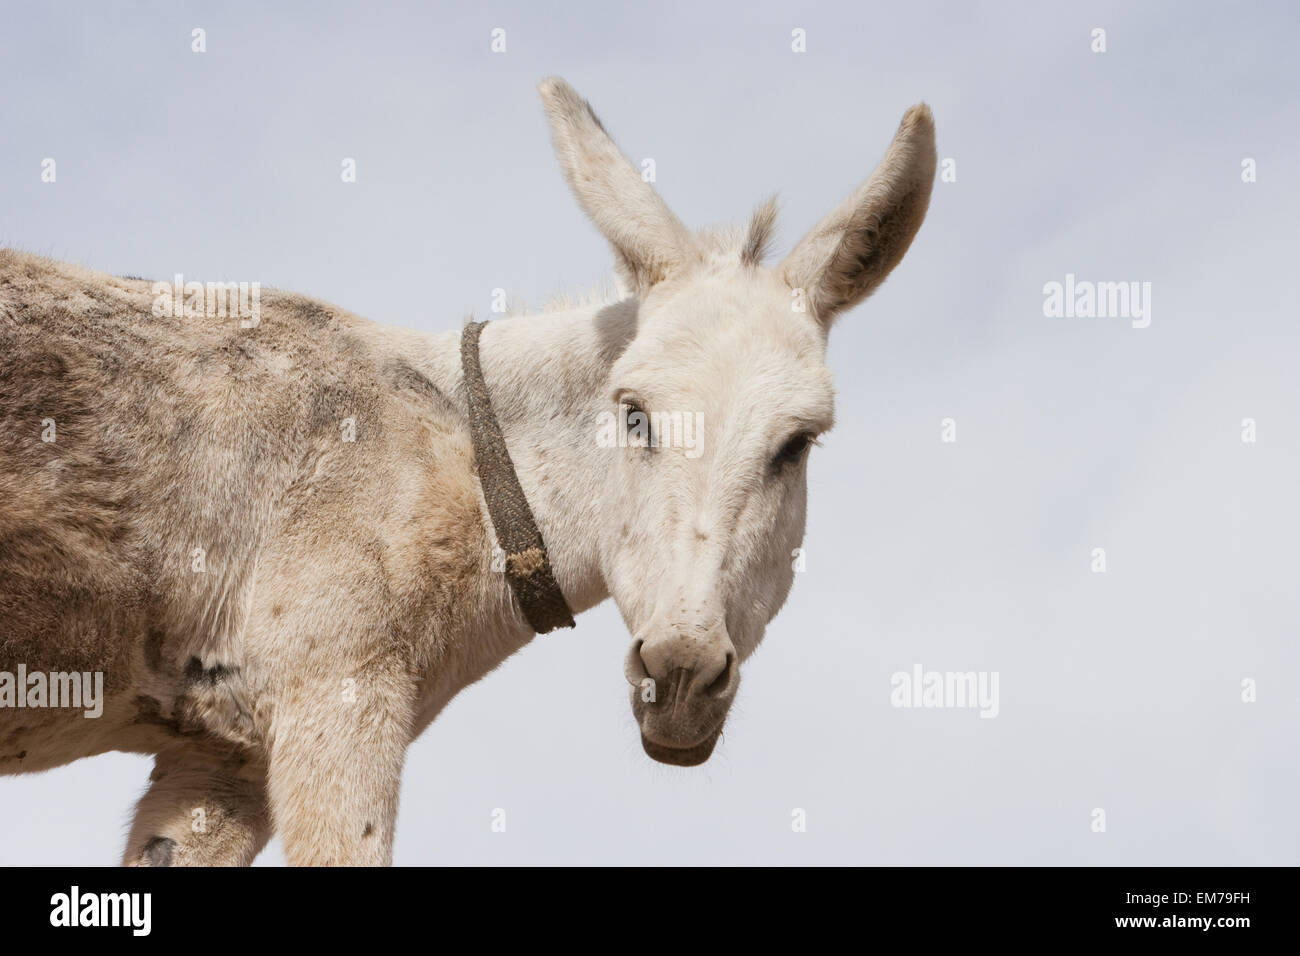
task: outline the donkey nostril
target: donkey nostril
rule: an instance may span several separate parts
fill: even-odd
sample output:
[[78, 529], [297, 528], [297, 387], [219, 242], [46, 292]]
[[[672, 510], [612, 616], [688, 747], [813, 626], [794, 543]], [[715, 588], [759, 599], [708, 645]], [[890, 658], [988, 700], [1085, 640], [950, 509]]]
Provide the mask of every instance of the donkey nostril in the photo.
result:
[[638, 686], [649, 677], [648, 669], [640, 651], [645, 641], [636, 640], [629, 649], [624, 662], [625, 678], [634, 686]]
[[726, 657], [726, 663], [720, 674], [705, 688], [705, 692], [708, 696], [715, 697], [723, 696], [729, 689], [732, 683], [733, 672], [736, 666], [736, 656], [734, 652], [728, 651]]

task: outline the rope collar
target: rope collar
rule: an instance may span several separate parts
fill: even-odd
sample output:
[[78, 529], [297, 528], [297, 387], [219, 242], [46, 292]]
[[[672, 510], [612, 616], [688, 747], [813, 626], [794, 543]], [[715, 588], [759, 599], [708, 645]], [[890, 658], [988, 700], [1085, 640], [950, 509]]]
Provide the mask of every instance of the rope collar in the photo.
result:
[[468, 407], [470, 433], [480, 480], [490, 518], [500, 546], [506, 553], [505, 574], [527, 620], [537, 633], [546, 633], [557, 627], [575, 627], [572, 613], [554, 576], [545, 543], [524, 494], [498, 421], [493, 410], [480, 363], [479, 342], [484, 323], [471, 322], [465, 325], [461, 341], [461, 360]]

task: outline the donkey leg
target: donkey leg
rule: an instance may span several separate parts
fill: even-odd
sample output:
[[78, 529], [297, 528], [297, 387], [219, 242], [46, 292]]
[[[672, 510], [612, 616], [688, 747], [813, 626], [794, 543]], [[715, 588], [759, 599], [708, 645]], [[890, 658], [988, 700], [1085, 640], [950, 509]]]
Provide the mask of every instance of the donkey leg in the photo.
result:
[[390, 865], [402, 769], [411, 734], [413, 709], [410, 683], [384, 674], [377, 679], [345, 680], [343, 693], [337, 686], [319, 688], [317, 692], [301, 692], [277, 708], [269, 772], [269, 789], [276, 831], [280, 835], [289, 865]]
[[272, 834], [265, 792], [265, 768], [228, 754], [209, 753], [196, 746], [162, 753], [156, 759], [150, 787], [138, 804], [122, 864], [129, 866], [249, 866]]

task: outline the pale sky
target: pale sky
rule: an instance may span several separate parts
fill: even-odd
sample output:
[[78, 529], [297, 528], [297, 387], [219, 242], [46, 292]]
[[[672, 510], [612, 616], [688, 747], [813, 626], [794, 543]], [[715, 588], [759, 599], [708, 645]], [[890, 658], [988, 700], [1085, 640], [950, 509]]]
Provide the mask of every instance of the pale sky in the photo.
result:
[[[783, 202], [779, 255], [873, 170], [905, 108], [924, 99], [935, 111], [940, 158], [955, 161], [956, 181], [937, 183], [928, 220], [893, 278], [831, 334], [838, 425], [811, 457], [807, 568], [753, 660], [714, 758], [694, 771], [658, 766], [642, 753], [620, 664], [629, 638], [611, 603], [536, 642], [456, 700], [409, 751], [396, 839], [396, 864], [588, 863], [1087, 864], [1300, 864], [1296, 743], [1299, 729], [1300, 325], [1295, 296], [1300, 13], [1286, 4], [1025, 4], [693, 3], [640, 4], [402, 4], [66, 4], [6, 9], [0, 43], [7, 93], [0, 100], [0, 243], [120, 274], [250, 279], [318, 297], [384, 323], [431, 330], [457, 328], [465, 312], [488, 315], [493, 287], [533, 305], [607, 281], [612, 257], [561, 181], [533, 86], [553, 72], [575, 84], [632, 158], [654, 158], [659, 191], [689, 225], [739, 220], [773, 191]], [[115, 864], [151, 763], [143, 756], [107, 755], [32, 777], [0, 777], [0, 864]], [[999, 673], [1000, 713], [891, 707], [890, 676], [915, 667]], [[1151, 323], [1044, 316], [1043, 286], [1066, 278], [1151, 283]], [[356, 158], [358, 182], [340, 182], [342, 158]], [[191, 53], [192, 28], [206, 29], [207, 53]], [[41, 183], [42, 159], [57, 160], [57, 183]], [[489, 51], [495, 27], [506, 30], [506, 53]], [[507, 832], [491, 832], [493, 809], [506, 810]], [[793, 29], [806, 30], [807, 52], [791, 51]], [[1105, 548], [1107, 572], [1093, 573], [1093, 549]], [[957, 441], [940, 441], [943, 419], [955, 420]], [[1256, 701], [1242, 702], [1242, 680], [1256, 680]], [[1092, 52], [1094, 28], [1106, 30], [1106, 52]], [[1243, 419], [1255, 420], [1256, 442], [1242, 442]], [[276, 842], [258, 862], [284, 861]]]

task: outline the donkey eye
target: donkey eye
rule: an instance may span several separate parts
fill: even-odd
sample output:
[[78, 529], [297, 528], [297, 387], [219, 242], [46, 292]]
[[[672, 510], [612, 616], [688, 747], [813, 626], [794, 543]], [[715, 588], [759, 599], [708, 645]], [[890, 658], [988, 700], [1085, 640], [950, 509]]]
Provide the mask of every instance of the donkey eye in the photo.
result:
[[814, 440], [814, 435], [807, 433], [801, 433], [790, 438], [782, 447], [775, 457], [773, 463], [777, 467], [796, 462], [801, 459]]
[[624, 422], [629, 438], [629, 445], [633, 447], [648, 447], [650, 443], [650, 418], [637, 401], [624, 399], [622, 403], [624, 415]]

